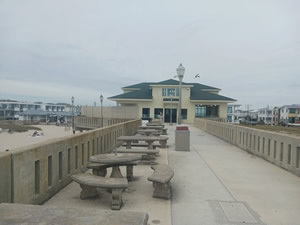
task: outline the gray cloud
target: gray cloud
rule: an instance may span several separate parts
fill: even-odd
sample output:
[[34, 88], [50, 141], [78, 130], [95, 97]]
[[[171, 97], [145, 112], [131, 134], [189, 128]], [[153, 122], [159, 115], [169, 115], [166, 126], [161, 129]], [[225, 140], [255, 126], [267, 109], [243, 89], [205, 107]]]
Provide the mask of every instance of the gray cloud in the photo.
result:
[[[25, 1], [8, 0], [0, 2], [0, 96], [16, 96], [25, 98], [44, 98], [48, 100], [52, 90], [60, 94], [50, 97], [54, 101], [61, 101], [77, 94], [81, 104], [92, 104], [102, 92], [106, 97], [121, 93], [120, 87], [135, 83], [168, 79], [175, 74], [176, 67], [182, 62], [186, 68], [185, 81], [194, 82], [193, 76], [200, 72], [201, 78], [198, 82], [221, 88], [223, 94], [236, 99], [241, 103], [262, 106], [269, 104], [278, 105], [289, 103], [299, 103], [300, 90], [296, 84], [300, 70], [299, 62], [300, 24], [300, 3], [296, 0], [265, 0], [241, 1], [237, 0], [219, 1], [174, 1], [160, 1], [156, 0], [148, 2], [135, 0], [127, 1], [70, 1], [43, 1], [31, 0]], [[61, 92], [56, 89], [47, 89], [47, 85], [56, 86], [65, 90]], [[43, 87], [37, 91], [33, 84]], [[4, 83], [12, 88], [3, 87]], [[16, 94], [15, 86], [19, 88]]]

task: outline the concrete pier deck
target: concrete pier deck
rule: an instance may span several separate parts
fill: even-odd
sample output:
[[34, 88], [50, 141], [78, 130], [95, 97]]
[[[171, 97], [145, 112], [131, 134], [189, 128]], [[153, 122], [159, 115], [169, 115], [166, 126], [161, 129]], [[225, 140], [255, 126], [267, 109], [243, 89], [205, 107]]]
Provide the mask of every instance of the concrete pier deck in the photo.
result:
[[[300, 178], [264, 160], [254, 156], [222, 140], [189, 125], [191, 137], [191, 152], [175, 151], [175, 123], [173, 126], [165, 125], [168, 130], [168, 148], [160, 150], [160, 155], [157, 159], [157, 163], [168, 163], [175, 173], [172, 183], [172, 199], [169, 201], [152, 198], [152, 184], [146, 179], [152, 172], [149, 165], [139, 165], [133, 169], [136, 180], [131, 183], [127, 192], [123, 194], [125, 203], [121, 211], [134, 211], [149, 212], [149, 224], [174, 225], [239, 225], [243, 224], [296, 225], [300, 224]], [[109, 195], [103, 192], [100, 199], [84, 200], [79, 199], [80, 187], [76, 183], [72, 183], [44, 204], [56, 206], [109, 209], [110, 205]]]

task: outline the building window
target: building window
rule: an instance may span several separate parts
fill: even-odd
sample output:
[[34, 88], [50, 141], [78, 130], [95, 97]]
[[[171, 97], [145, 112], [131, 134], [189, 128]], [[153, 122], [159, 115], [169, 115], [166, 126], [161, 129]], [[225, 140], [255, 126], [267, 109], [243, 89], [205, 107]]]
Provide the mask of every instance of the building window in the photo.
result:
[[181, 109], [181, 118], [184, 120], [188, 119], [187, 118], [187, 109]]
[[198, 117], [206, 117], [206, 108], [207, 107], [203, 106], [196, 105], [195, 108], [195, 116]]
[[232, 113], [232, 106], [231, 106], [227, 108], [227, 113]]
[[168, 96], [174, 96], [175, 98], [175, 88], [168, 88]]
[[155, 108], [154, 111], [154, 118], [156, 119], [160, 119], [160, 114], [162, 117], [163, 113], [163, 109], [161, 108]]
[[232, 122], [232, 116], [227, 116], [227, 122]]
[[218, 117], [219, 115], [219, 106], [217, 105], [195, 105], [195, 117], [210, 117], [210, 118], [214, 117]]
[[294, 113], [292, 114], [296, 113], [296, 109], [295, 108], [291, 108], [290, 110], [289, 108], [289, 111], [291, 114]]
[[171, 96], [176, 97], [174, 96], [179, 96], [179, 88], [167, 88], [169, 89], [165, 88], [162, 88], [162, 96]]
[[142, 111], [142, 118], [150, 118], [150, 108], [143, 108]]
[[295, 117], [289, 117], [288, 121], [290, 122], [288, 123], [295, 123]]

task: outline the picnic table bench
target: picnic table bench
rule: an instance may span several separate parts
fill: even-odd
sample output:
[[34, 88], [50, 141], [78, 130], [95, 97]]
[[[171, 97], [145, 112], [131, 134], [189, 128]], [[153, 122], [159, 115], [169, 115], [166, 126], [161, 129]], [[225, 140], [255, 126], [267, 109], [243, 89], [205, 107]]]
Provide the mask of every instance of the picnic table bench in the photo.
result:
[[[132, 142], [131, 145], [131, 147], [148, 147], [148, 144], [146, 143], [142, 143], [136, 142], [138, 143]], [[154, 151], [157, 147], [161, 147], [161, 145], [157, 143], [153, 143], [152, 148], [153, 146]], [[127, 145], [125, 142], [122, 146], [126, 147]]]
[[162, 133], [162, 131], [154, 129], [142, 129], [137, 131], [138, 134], [142, 134], [148, 136], [153, 136], [151, 135], [156, 136], [160, 136]]
[[18, 224], [35, 225], [40, 224], [47, 225], [51, 225], [55, 224], [60, 225], [94, 225], [98, 224], [105, 225], [147, 225], [148, 219], [149, 217], [147, 213], [126, 211], [127, 212], [116, 212], [104, 210], [88, 209], [82, 208], [75, 208], [57, 207], [34, 205], [25, 204], [9, 203], [2, 203], [0, 206], [0, 225], [14, 224]]
[[170, 180], [173, 178], [174, 174], [173, 170], [167, 165], [162, 164], [158, 165], [151, 166], [151, 167], [154, 171], [154, 173], [147, 179], [153, 183], [154, 190], [153, 197], [157, 198], [168, 199], [170, 198]]
[[146, 126], [162, 126], [164, 129], [164, 124], [160, 123], [146, 123]]
[[142, 160], [148, 161], [151, 160], [155, 159], [155, 156], [159, 154], [159, 150], [149, 149], [120, 149], [120, 147], [117, 151], [120, 153], [127, 153], [142, 154]]
[[163, 149], [164, 147], [165, 149], [168, 138], [169, 137], [158, 136], [160, 137], [152, 136], [121, 136], [116, 140], [126, 142], [126, 147], [127, 149], [131, 149], [131, 143], [135, 141], [144, 141], [148, 143], [148, 149], [153, 149], [153, 142], [155, 141], [159, 141], [160, 144]]
[[153, 129], [157, 130], [162, 131], [162, 135], [167, 135], [167, 128], [165, 128], [162, 126], [157, 125], [159, 126], [152, 126], [148, 125], [150, 126], [139, 126], [138, 128], [139, 130], [146, 129]]
[[[93, 163], [89, 162], [91, 163], [88, 163], [87, 168], [92, 169], [93, 174], [99, 176], [105, 177], [107, 173], [107, 168], [113, 167], [115, 165], [109, 164]], [[125, 163], [121, 163], [117, 165], [120, 166], [126, 166], [126, 177], [128, 181], [132, 181], [133, 179], [133, 166], [137, 165], [137, 163], [133, 162], [127, 162]]]
[[98, 196], [98, 192], [97, 192], [96, 188], [108, 188], [112, 190], [112, 201], [111, 208], [114, 210], [118, 210], [121, 208], [122, 202], [122, 193], [123, 189], [128, 188], [128, 183], [126, 178], [108, 178], [85, 173], [81, 174], [76, 174], [71, 176], [71, 177], [75, 182], [79, 183], [82, 190], [80, 194], [80, 198], [83, 199]]

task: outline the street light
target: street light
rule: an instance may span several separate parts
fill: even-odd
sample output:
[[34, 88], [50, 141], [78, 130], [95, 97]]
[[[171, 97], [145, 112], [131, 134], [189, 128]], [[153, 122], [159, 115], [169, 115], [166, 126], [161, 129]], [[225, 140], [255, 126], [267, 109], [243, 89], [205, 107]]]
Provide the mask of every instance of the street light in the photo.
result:
[[101, 93], [100, 97], [101, 109], [101, 127], [103, 127], [103, 96]]
[[74, 118], [74, 97], [73, 95], [71, 99], [72, 103], [72, 129], [74, 135], [75, 133]]
[[173, 103], [172, 105], [173, 96], [170, 96], [171, 103], [170, 116], [170, 125], [173, 125], [172, 121], [173, 123], [172, 118], [172, 113]]
[[181, 63], [176, 70], [177, 71], [177, 75], [179, 79], [179, 105], [178, 120], [178, 125], [182, 124], [181, 123], [181, 108], [182, 92], [182, 80], [184, 75], [185, 69], [182, 65]]

